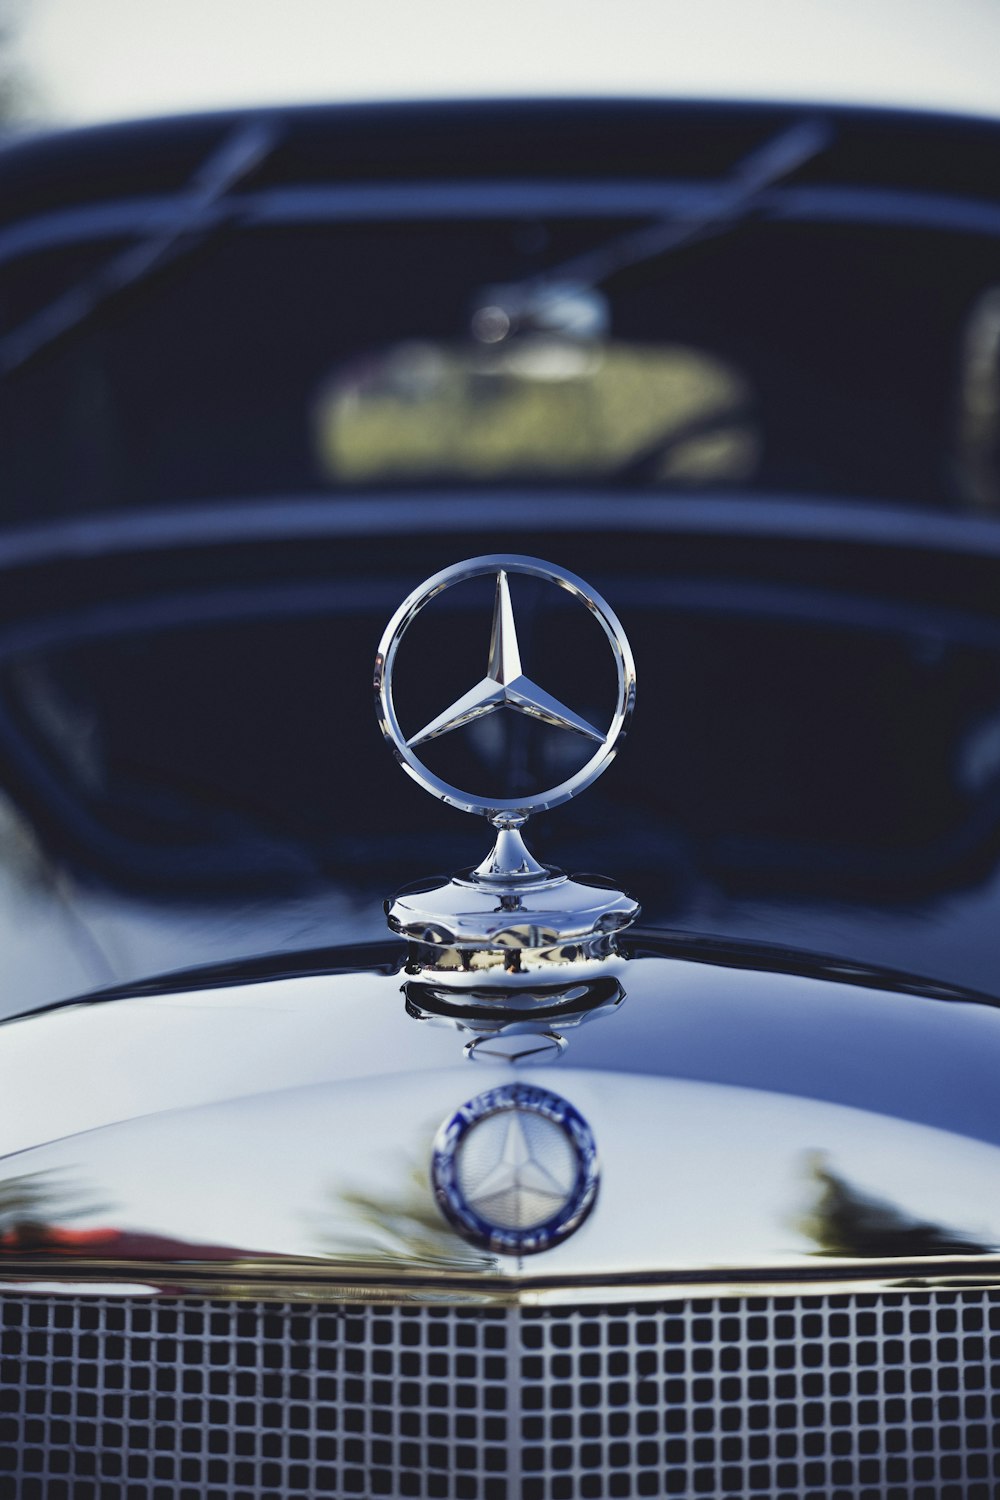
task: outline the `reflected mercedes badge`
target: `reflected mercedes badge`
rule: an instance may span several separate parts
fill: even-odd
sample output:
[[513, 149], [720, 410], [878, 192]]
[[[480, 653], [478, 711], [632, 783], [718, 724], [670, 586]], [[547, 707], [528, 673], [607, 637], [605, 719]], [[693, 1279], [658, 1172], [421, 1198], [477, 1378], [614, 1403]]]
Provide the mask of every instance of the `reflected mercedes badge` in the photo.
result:
[[[481, 982], [494, 970], [509, 981], [560, 965], [552, 980], [568, 977], [566, 964], [588, 971], [612, 954], [612, 935], [633, 920], [639, 909], [632, 899], [599, 881], [575, 880], [536, 861], [528, 850], [520, 831], [530, 815], [560, 805], [581, 792], [610, 765], [630, 720], [635, 700], [635, 668], [625, 631], [607, 603], [581, 579], [562, 568], [530, 557], [495, 555], [471, 559], [435, 574], [404, 600], [387, 625], [377, 654], [374, 679], [379, 725], [403, 768], [425, 789], [454, 807], [487, 817], [497, 831], [493, 851], [478, 867], [446, 882], [403, 892], [386, 908], [391, 928], [411, 940], [411, 972], [432, 969], [438, 981]], [[417, 615], [454, 585], [485, 575], [496, 579], [487, 650], [484, 620], [484, 675], [450, 702], [429, 704], [428, 718], [404, 729], [397, 714], [393, 685], [398, 647]], [[510, 586], [512, 575], [526, 575], [571, 596], [600, 626], [610, 651], [615, 677], [615, 700], [610, 721], [603, 727], [562, 699], [556, 684], [538, 681], [530, 663], [523, 660]], [[514, 797], [472, 792], [451, 784], [427, 766], [424, 747], [501, 711], [527, 716], [577, 740], [583, 746], [584, 764], [556, 784]]]
[[587, 1122], [569, 1102], [549, 1090], [520, 1083], [496, 1087], [467, 1102], [441, 1126], [434, 1144], [431, 1171], [434, 1193], [444, 1214], [467, 1239], [503, 1254], [527, 1254], [548, 1250], [579, 1227], [595, 1203], [599, 1179], [596, 1146]]

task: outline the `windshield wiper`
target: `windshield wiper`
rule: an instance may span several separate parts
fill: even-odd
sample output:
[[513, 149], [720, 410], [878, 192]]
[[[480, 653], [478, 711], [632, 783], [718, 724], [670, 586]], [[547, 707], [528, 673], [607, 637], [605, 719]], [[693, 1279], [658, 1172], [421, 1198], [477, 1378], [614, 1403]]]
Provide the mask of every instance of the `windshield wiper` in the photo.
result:
[[523, 328], [592, 338], [606, 331], [607, 316], [599, 288], [616, 273], [728, 231], [751, 216], [759, 207], [762, 195], [827, 149], [834, 135], [828, 120], [811, 115], [792, 124], [739, 161], [728, 176], [720, 181], [706, 208], [692, 216], [660, 222], [626, 233], [538, 274], [518, 282], [484, 288], [472, 316], [473, 334], [483, 342], [494, 343]]
[[113, 257], [91, 275], [67, 290], [0, 339], [0, 376], [7, 376], [26, 365], [52, 344], [87, 321], [99, 309], [127, 289], [136, 286], [167, 261], [200, 242], [209, 231], [218, 228], [222, 220], [208, 211], [273, 152], [279, 133], [277, 125], [269, 121], [253, 121], [230, 133], [194, 174], [173, 218], [161, 229]]

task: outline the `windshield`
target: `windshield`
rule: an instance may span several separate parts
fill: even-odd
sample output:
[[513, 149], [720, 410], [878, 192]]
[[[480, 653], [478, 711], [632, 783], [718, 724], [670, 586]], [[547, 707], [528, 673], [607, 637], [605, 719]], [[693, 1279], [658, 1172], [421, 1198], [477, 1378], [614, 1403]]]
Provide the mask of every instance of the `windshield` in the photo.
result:
[[122, 243], [72, 244], [12, 263], [3, 275], [10, 369], [0, 391], [4, 446], [3, 521], [8, 524], [84, 512], [169, 506], [195, 501], [451, 485], [471, 492], [509, 483], [858, 497], [951, 508], [999, 505], [997, 343], [1000, 267], [993, 238], [931, 229], [753, 221], [613, 273], [598, 289], [570, 287], [518, 323], [502, 304], [503, 292], [646, 221], [519, 214], [447, 222], [311, 223], [200, 235], [24, 359], [17, 338], [114, 263]]

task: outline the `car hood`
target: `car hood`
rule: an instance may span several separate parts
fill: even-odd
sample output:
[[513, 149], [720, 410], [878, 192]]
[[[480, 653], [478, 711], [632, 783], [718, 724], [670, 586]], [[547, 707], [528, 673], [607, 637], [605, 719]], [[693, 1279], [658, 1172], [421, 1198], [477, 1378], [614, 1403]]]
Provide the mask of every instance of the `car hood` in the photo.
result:
[[[620, 964], [614, 997], [572, 1024], [552, 1013], [482, 1038], [473, 1019], [432, 1016], [415, 1004], [397, 949], [388, 946], [368, 972], [321, 973], [71, 1005], [5, 1024], [0, 1053], [2, 1254], [7, 1276], [105, 1276], [173, 1284], [209, 1265], [217, 1276], [306, 1274], [342, 1285], [470, 1282], [483, 1288], [567, 1280], [602, 1286], [621, 1277], [721, 1280], [855, 1274], [899, 1276], [954, 1262], [956, 1275], [970, 1275], [1000, 1253], [1000, 1131], [992, 1101], [1000, 1044], [1000, 1016], [994, 1003], [955, 992], [917, 992], [873, 975], [830, 977], [763, 966], [751, 950], [691, 958], [662, 943], [636, 941]], [[437, 1209], [429, 1178], [432, 1137], [460, 1105], [495, 1085], [516, 1080], [537, 1084], [569, 1100], [591, 1124], [603, 1166], [598, 1204], [581, 1231], [543, 1256], [499, 1255], [467, 1245]]]

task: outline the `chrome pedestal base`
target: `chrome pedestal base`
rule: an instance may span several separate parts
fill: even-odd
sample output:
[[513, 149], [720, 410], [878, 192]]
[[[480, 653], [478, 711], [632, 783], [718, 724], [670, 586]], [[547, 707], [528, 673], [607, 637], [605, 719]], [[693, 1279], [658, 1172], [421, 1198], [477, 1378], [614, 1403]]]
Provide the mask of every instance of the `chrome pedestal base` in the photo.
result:
[[401, 892], [385, 907], [390, 928], [411, 943], [408, 971], [434, 977], [436, 983], [472, 990], [494, 983], [505, 988], [542, 984], [566, 984], [613, 972], [616, 965], [615, 935], [634, 921], [640, 909], [635, 899], [593, 877], [575, 879], [539, 864], [528, 851], [517, 827], [500, 828], [494, 849], [481, 865], [442, 884], [417, 885]]

